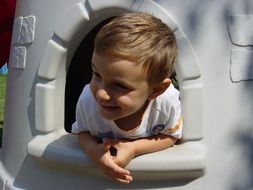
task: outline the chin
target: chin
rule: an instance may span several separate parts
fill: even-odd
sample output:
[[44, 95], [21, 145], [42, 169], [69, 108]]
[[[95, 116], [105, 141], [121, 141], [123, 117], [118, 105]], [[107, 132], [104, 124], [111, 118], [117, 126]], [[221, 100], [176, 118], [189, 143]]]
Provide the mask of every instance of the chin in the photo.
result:
[[109, 120], [115, 120], [120, 118], [120, 116], [118, 116], [111, 114], [100, 112], [101, 115], [104, 119]]

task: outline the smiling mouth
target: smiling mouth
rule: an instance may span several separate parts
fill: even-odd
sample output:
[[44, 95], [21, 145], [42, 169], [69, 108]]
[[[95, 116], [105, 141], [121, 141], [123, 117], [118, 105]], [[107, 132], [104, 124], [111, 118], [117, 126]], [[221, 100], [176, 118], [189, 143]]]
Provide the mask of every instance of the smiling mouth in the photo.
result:
[[105, 103], [100, 103], [100, 106], [105, 110], [109, 111], [113, 111], [119, 108], [119, 106], [110, 105]]

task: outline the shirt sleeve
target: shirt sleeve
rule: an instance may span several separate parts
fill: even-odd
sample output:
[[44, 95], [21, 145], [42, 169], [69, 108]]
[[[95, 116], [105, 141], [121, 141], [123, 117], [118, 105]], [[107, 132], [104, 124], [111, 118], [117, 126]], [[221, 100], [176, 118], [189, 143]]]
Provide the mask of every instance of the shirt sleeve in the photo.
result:
[[176, 121], [176, 122], [173, 126], [165, 128], [165, 130], [160, 133], [164, 134], [172, 136], [177, 139], [181, 139], [182, 138], [183, 124], [182, 116], [180, 116]]
[[83, 91], [79, 98], [78, 103], [77, 101], [76, 112], [76, 121], [72, 124], [72, 128], [71, 132], [74, 134], [78, 134], [85, 131], [88, 131], [88, 127], [86, 118], [85, 109], [85, 98], [84, 94], [85, 92]]
[[180, 94], [178, 90], [173, 87], [175, 86], [171, 86], [168, 90], [166, 94], [165, 102], [163, 102], [163, 105], [167, 106], [164, 109], [167, 116], [168, 120], [164, 128], [165, 129], [160, 132], [163, 134], [164, 134], [172, 136], [177, 139], [181, 139], [182, 138], [183, 126], [183, 121], [181, 111], [181, 106], [180, 97], [179, 99]]

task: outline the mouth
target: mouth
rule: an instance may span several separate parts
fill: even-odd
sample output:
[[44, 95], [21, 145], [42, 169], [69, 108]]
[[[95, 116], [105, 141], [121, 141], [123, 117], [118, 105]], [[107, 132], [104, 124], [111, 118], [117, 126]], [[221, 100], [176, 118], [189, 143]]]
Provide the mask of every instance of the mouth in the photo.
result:
[[116, 111], [114, 110], [119, 109], [119, 106], [112, 105], [101, 102], [100, 103], [100, 107], [103, 109], [107, 111], [111, 111], [109, 112], [114, 111]]

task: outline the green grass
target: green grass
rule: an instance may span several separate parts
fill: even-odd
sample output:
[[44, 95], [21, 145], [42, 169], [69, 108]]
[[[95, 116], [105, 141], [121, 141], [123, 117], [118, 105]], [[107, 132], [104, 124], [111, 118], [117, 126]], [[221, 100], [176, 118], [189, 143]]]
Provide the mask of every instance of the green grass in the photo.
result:
[[4, 119], [4, 113], [5, 101], [6, 87], [7, 75], [1, 75], [0, 73], [0, 148], [1, 146], [2, 138], [2, 134]]

